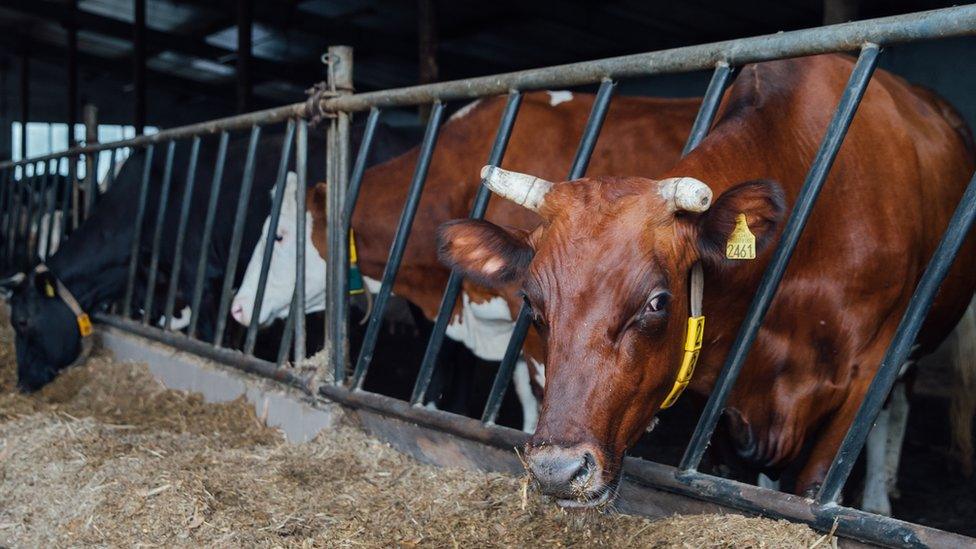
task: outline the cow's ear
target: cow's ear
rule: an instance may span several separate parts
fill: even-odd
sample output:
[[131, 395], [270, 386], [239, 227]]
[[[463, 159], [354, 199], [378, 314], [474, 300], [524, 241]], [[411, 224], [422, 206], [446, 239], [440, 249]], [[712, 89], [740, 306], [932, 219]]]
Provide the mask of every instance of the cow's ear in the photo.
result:
[[786, 200], [781, 186], [773, 180], [751, 180], [727, 189], [698, 220], [698, 239], [702, 260], [713, 265], [728, 265], [737, 260], [731, 260], [726, 257], [727, 248], [736, 226], [740, 214], [744, 215], [748, 230], [755, 238], [755, 254], [761, 254], [773, 240], [782, 224], [786, 210]]
[[534, 252], [527, 242], [527, 233], [520, 231], [503, 228], [482, 220], [461, 219], [444, 223], [439, 230], [439, 256], [442, 262], [449, 267], [457, 270], [467, 278], [476, 283], [492, 289], [498, 289], [518, 281], [523, 275], [532, 259]]

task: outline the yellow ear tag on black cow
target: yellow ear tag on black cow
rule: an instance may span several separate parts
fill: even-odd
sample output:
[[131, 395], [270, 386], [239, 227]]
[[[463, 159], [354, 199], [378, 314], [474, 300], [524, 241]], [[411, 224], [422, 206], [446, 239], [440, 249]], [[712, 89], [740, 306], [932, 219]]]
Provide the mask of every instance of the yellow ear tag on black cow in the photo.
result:
[[49, 282], [45, 282], [44, 290], [46, 298], [54, 298], [56, 294], [56, 291], [53, 285]]
[[736, 224], [727, 242], [726, 253], [726, 258], [734, 260], [753, 260], [756, 256], [755, 237], [750, 231], [748, 227], [745, 215], [743, 213], [739, 213], [736, 219]]
[[83, 313], [76, 317], [81, 337], [86, 337], [90, 336], [93, 332], [92, 324], [88, 315]]

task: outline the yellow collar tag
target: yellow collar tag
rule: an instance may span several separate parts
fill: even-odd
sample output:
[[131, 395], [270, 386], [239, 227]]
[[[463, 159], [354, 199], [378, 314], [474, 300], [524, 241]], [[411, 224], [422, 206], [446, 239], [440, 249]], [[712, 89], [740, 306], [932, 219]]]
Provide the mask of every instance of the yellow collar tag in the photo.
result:
[[357, 264], [357, 254], [355, 242], [354, 233], [352, 229], [350, 229], [349, 236], [349, 258], [350, 264], [354, 265]]
[[76, 317], [77, 322], [79, 329], [81, 337], [86, 337], [90, 336], [93, 332], [92, 324], [88, 315], [83, 313]]
[[55, 288], [54, 287], [50, 282], [46, 282], [44, 288], [45, 294], [47, 298], [54, 298], [56, 294]]
[[688, 317], [687, 328], [682, 360], [674, 385], [662, 404], [660, 409], [666, 409], [673, 405], [691, 381], [702, 346], [705, 316]]
[[739, 260], [751, 260], [756, 258], [755, 237], [750, 231], [748, 227], [745, 215], [739, 212], [736, 219], [736, 224], [727, 241], [726, 256], [728, 259]]

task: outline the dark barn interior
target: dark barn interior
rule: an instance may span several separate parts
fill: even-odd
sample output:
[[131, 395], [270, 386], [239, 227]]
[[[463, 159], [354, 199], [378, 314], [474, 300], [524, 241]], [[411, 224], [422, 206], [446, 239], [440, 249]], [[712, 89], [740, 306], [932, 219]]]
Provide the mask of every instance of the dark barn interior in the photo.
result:
[[[326, 77], [323, 53], [332, 45], [350, 45], [354, 52], [354, 84], [357, 92], [395, 88], [712, 42], [947, 7], [954, 2], [935, 0], [791, 0], [650, 2], [569, 0], [565, 1], [329, 0], [3, 0], [0, 4], [0, 161], [61, 151], [69, 144], [66, 127], [75, 127], [73, 143], [86, 142], [82, 125], [87, 112], [96, 117], [102, 142], [151, 131], [302, 101], [308, 88]], [[894, 504], [896, 517], [976, 536], [976, 483], [947, 466], [944, 388], [921, 379], [912, 412], [900, 478], [902, 497]], [[944, 96], [976, 127], [975, 37], [902, 45], [884, 53], [880, 66]], [[662, 426], [643, 450], [670, 464], [678, 460], [701, 406], [689, 399], [663, 416]], [[700, 96], [708, 85], [709, 71], [623, 81], [617, 94], [680, 97]], [[392, 125], [422, 127], [422, 111], [402, 109], [384, 119]]]

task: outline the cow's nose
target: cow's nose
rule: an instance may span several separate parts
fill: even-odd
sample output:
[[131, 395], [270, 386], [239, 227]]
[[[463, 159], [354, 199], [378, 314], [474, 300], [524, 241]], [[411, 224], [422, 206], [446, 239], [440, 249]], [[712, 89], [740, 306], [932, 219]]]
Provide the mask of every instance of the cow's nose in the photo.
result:
[[530, 473], [538, 483], [543, 493], [560, 497], [572, 497], [588, 488], [588, 481], [593, 475], [596, 462], [592, 453], [580, 447], [568, 448], [553, 446], [544, 446], [532, 450], [527, 456]]
[[250, 316], [241, 302], [235, 301], [232, 306], [231, 313], [232, 317], [239, 323], [245, 326], [248, 326], [250, 321]]

